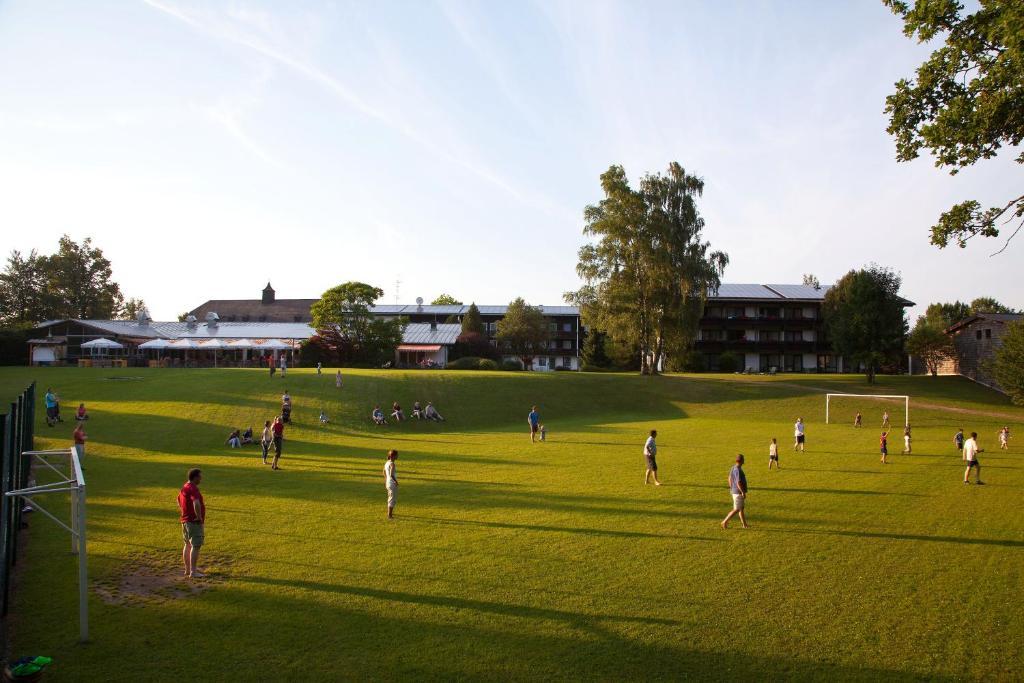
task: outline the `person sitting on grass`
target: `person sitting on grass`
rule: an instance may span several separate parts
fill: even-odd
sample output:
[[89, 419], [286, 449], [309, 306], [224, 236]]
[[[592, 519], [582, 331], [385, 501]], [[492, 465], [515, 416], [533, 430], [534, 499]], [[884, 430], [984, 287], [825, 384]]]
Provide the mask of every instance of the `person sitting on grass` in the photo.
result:
[[412, 413], [412, 417], [416, 419], [423, 419], [423, 414], [421, 406], [419, 401], [415, 401], [413, 406]]
[[329, 421], [328, 417], [323, 409], [321, 409], [319, 417], [319, 421], [320, 425], [326, 425]]
[[397, 422], [401, 422], [404, 418], [404, 414], [398, 402], [394, 401], [392, 408], [393, 410], [391, 415], [394, 417]]
[[242, 433], [241, 438], [241, 445], [246, 445], [254, 443], [253, 436], [253, 430], [252, 426], [249, 426], [246, 431]]
[[425, 419], [438, 422], [443, 422], [444, 418], [441, 416], [433, 405], [429, 400], [424, 410], [424, 415]]
[[372, 415], [372, 419], [376, 425], [386, 425], [386, 420], [384, 415], [379, 405], [377, 405], [373, 410]]
[[80, 403], [76, 415], [76, 420], [81, 421], [85, 421], [89, 419], [84, 403]]
[[232, 448], [239, 448], [241, 444], [240, 437], [240, 430], [234, 429], [229, 435], [225, 443]]

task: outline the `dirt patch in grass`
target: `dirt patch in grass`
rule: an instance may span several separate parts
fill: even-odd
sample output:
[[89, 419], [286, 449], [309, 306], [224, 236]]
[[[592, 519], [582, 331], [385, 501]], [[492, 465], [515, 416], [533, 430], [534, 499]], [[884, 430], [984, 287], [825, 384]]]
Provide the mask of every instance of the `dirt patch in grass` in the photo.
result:
[[231, 575], [232, 560], [214, 556], [200, 562], [201, 570], [206, 576], [199, 578], [188, 578], [182, 575], [183, 567], [178, 563], [172, 563], [166, 555], [156, 556], [138, 556], [126, 561], [120, 572], [93, 582], [93, 590], [105, 603], [113, 605], [147, 605], [189, 598], [200, 594], [226, 581]]

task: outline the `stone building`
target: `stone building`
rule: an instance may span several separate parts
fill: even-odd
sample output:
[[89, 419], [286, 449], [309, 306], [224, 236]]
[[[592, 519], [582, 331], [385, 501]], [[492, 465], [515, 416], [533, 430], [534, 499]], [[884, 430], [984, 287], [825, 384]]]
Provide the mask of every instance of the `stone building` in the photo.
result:
[[946, 361], [939, 366], [939, 374], [959, 374], [990, 387], [998, 388], [995, 381], [987, 370], [987, 364], [992, 360], [1010, 323], [1024, 320], [1024, 314], [993, 314], [985, 313], [971, 316], [947, 328], [946, 333], [952, 336], [957, 356]]

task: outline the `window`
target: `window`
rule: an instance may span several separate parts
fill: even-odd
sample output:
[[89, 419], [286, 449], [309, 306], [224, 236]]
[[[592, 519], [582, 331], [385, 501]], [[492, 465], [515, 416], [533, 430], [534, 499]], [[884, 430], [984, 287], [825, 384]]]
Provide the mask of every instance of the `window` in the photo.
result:
[[775, 319], [780, 317], [780, 309], [777, 307], [761, 307], [759, 310], [759, 317], [764, 318]]
[[765, 330], [758, 333], [760, 334], [758, 336], [759, 341], [768, 342], [779, 342], [781, 339], [781, 332], [777, 330]]
[[980, 329], [976, 331], [976, 338], [977, 340], [981, 340], [982, 338], [982, 332]]
[[777, 371], [782, 365], [782, 356], [775, 354], [761, 354], [760, 359], [759, 370], [763, 372], [767, 371], [774, 367]]
[[784, 358], [784, 372], [803, 372], [803, 356], [800, 354], [787, 354]]
[[557, 330], [557, 323], [549, 323], [549, 331], [552, 332], [556, 332]]
[[838, 372], [837, 358], [831, 355], [817, 355], [817, 372]]
[[725, 309], [726, 317], [731, 319], [734, 318], [745, 318], [745, 309], [742, 307], [729, 307]]
[[566, 332], [571, 332], [573, 331], [573, 327], [572, 323], [564, 323], [563, 326], [563, 331]]
[[803, 335], [801, 331], [785, 331], [784, 338], [786, 342], [798, 342], [803, 341]]
[[985, 329], [985, 337], [986, 339], [990, 339], [991, 337], [991, 329]]
[[545, 357], [539, 357], [538, 359], [538, 363], [540, 367], [547, 367], [547, 360], [549, 360]]
[[721, 318], [723, 314], [723, 309], [719, 306], [712, 306], [705, 309], [705, 317], [712, 318]]
[[572, 359], [568, 356], [563, 356], [562, 361], [563, 367], [570, 368], [572, 363]]
[[563, 340], [562, 344], [562, 348], [565, 349], [571, 349], [572, 347], [572, 341], [568, 340]]
[[720, 329], [705, 329], [700, 331], [700, 336], [703, 341], [721, 341], [725, 339], [725, 331]]
[[726, 341], [745, 341], [745, 330], [727, 330], [726, 333]]

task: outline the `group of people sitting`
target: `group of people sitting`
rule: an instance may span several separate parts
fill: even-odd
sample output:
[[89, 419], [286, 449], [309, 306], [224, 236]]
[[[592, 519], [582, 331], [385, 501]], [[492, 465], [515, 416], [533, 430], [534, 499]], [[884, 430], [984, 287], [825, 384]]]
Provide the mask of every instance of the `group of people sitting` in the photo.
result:
[[254, 444], [252, 426], [250, 426], [243, 432], [237, 429], [233, 430], [226, 441], [225, 444], [230, 446], [232, 448], [239, 448], [243, 445]]
[[[411, 418], [438, 422], [443, 422], [444, 419], [435, 408], [432, 403], [428, 401], [425, 407], [421, 407], [420, 401], [414, 402], [411, 414]], [[387, 424], [387, 420], [379, 405], [375, 405], [371, 418], [376, 425], [383, 425]], [[407, 419], [399, 403], [393, 401], [391, 417], [397, 422], [401, 422]]]

